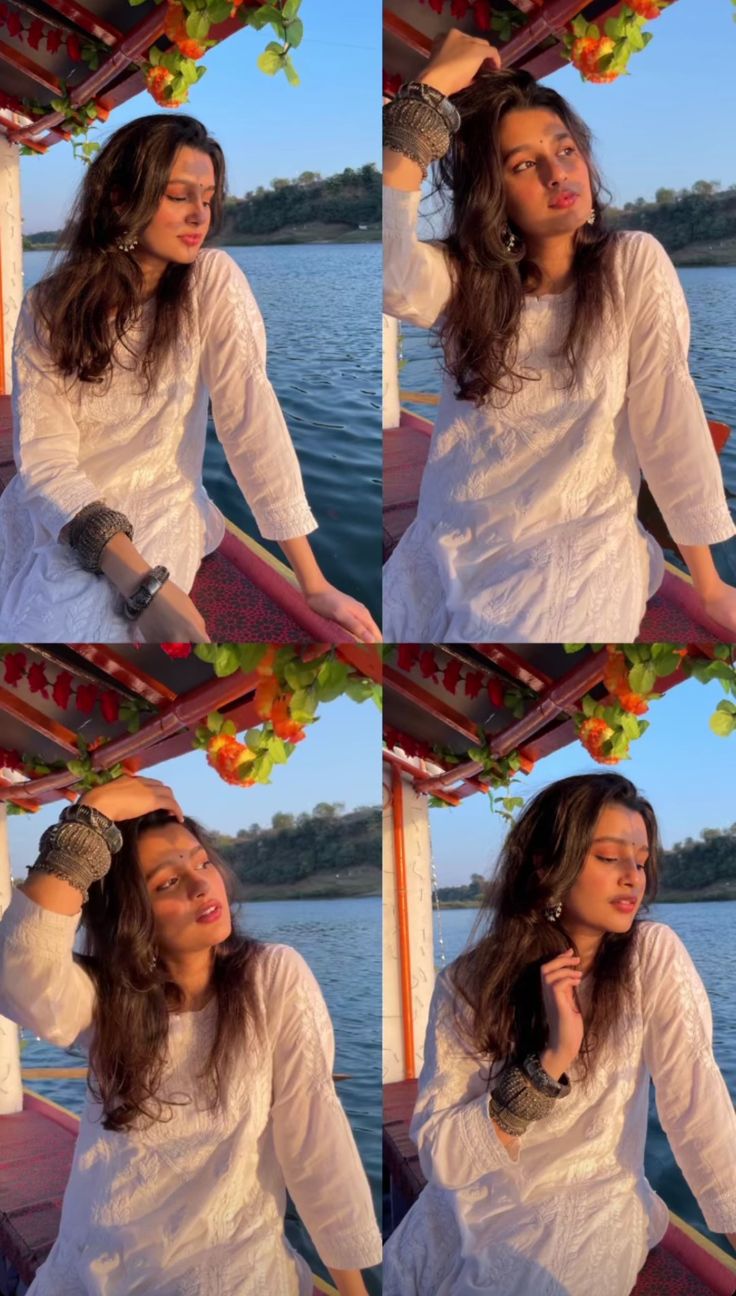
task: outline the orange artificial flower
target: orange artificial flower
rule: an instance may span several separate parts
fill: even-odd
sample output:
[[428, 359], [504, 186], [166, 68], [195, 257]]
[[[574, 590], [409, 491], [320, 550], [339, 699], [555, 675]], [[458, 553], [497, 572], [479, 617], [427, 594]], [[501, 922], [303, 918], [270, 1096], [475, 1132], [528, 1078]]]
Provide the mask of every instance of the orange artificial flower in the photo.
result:
[[262, 676], [271, 675], [277, 651], [277, 646], [273, 644], [269, 645], [256, 668], [257, 673]]
[[164, 97], [164, 91], [173, 81], [173, 74], [165, 68], [160, 66], [155, 67], [151, 66], [145, 70], [145, 79], [148, 90], [158, 105], [164, 107], [172, 107], [177, 106], [172, 99]]
[[602, 751], [602, 744], [613, 736], [614, 731], [605, 720], [599, 717], [590, 717], [585, 719], [578, 732], [579, 740], [589, 753], [598, 763], [607, 764], [619, 764], [619, 758], [610, 756], [603, 756]]
[[631, 9], [639, 16], [647, 20], [654, 19], [660, 16], [662, 9], [657, 0], [627, 0], [628, 6]]
[[523, 756], [520, 756], [520, 768], [524, 773], [528, 774], [532, 772], [535, 765], [535, 761]]
[[277, 679], [270, 675], [264, 675], [256, 687], [254, 700], [257, 713], [262, 719], [270, 718], [273, 705], [280, 692], [281, 687]]

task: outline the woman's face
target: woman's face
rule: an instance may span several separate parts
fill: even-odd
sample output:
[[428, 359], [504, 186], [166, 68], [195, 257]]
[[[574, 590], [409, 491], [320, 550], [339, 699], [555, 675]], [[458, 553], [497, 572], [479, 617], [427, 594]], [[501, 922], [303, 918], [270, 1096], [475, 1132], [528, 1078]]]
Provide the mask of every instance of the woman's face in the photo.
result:
[[139, 248], [143, 253], [160, 261], [188, 264], [194, 261], [208, 232], [211, 218], [211, 204], [216, 187], [213, 161], [207, 154], [185, 145], [176, 155], [165, 191], [155, 215], [139, 237]]
[[223, 878], [214, 864], [209, 861], [207, 851], [183, 824], [172, 822], [145, 830], [138, 839], [138, 857], [152, 905], [157, 944], [162, 956], [172, 955], [179, 957], [216, 946], [229, 936], [232, 928], [230, 909]]
[[[589, 851], [574, 884], [563, 901], [562, 922], [572, 928], [587, 928], [599, 933], [628, 931], [641, 904], [646, 885], [646, 864], [649, 854], [649, 845], [646, 825], [642, 815], [623, 806], [614, 804], [604, 808], [597, 821]], [[615, 903], [622, 897], [627, 903]]]
[[503, 117], [500, 126], [500, 144], [502, 157], [507, 216], [529, 240], [535, 241], [563, 234], [572, 234], [587, 221], [593, 206], [589, 168], [574, 139], [559, 116], [550, 109], [513, 109]]

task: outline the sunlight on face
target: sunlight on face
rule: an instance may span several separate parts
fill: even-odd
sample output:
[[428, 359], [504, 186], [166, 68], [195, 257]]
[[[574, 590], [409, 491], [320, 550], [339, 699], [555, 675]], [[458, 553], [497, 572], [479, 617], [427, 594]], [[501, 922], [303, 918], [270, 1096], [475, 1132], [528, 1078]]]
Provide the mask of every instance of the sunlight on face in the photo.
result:
[[[175, 955], [198, 952], [213, 947], [227, 938], [231, 931], [231, 915], [223, 877], [209, 858], [206, 850], [182, 823], [170, 823], [146, 830], [139, 836], [138, 851], [139, 864], [145, 879], [152, 905], [157, 943], [161, 953]], [[202, 914], [208, 907], [214, 911], [208, 916]]]
[[209, 229], [211, 217], [210, 205], [215, 191], [215, 173], [212, 160], [207, 154], [187, 146], [181, 148], [176, 155], [165, 191], [156, 214], [140, 236], [139, 249], [144, 256], [161, 262], [187, 264], [195, 260]]
[[[597, 821], [590, 848], [578, 877], [563, 901], [562, 921], [567, 926], [592, 930], [598, 933], [628, 931], [641, 904], [646, 884], [646, 864], [649, 854], [647, 828], [642, 815], [623, 806], [613, 804], [604, 808]], [[615, 907], [620, 896], [634, 902], [632, 908]]]
[[500, 124], [500, 144], [503, 161], [507, 217], [532, 241], [564, 234], [571, 235], [587, 221], [592, 209], [592, 196], [589, 170], [585, 159], [561, 118], [549, 109], [514, 109], [505, 115]]

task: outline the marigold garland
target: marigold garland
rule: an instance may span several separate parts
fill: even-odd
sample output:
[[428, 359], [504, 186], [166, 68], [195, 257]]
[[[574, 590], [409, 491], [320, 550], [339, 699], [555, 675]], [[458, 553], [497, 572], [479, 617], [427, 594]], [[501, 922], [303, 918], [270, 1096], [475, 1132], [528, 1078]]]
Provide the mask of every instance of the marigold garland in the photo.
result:
[[583, 80], [594, 83], [610, 83], [626, 72], [631, 55], [644, 49], [652, 38], [652, 33], [643, 30], [644, 23], [659, 16], [672, 0], [629, 0], [621, 8], [618, 14], [605, 22], [603, 33], [595, 23], [589, 23], [581, 14], [569, 24], [563, 40], [563, 45], [567, 58], [579, 71]]

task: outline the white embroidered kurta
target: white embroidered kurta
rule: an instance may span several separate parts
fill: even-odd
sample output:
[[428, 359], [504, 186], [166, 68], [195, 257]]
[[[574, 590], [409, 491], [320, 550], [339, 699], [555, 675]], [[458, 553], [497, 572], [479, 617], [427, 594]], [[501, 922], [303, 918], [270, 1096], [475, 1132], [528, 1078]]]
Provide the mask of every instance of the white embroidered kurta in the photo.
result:
[[[637, 522], [636, 507], [642, 470], [677, 544], [710, 545], [736, 535], [725, 499], [721, 474], [706, 419], [688, 369], [689, 315], [676, 272], [660, 243], [647, 233], [621, 234], [614, 268], [623, 308], [590, 342], [577, 389], [565, 390], [566, 365], [556, 356], [567, 330], [575, 291], [524, 300], [516, 368], [540, 375], [502, 406], [498, 398], [480, 408], [454, 397], [455, 381], [445, 376], [415, 518], [384, 567], [383, 632], [387, 641], [506, 639], [513, 642], [634, 641], [649, 597], [658, 589], [664, 571], [662, 550]], [[436, 325], [452, 292], [448, 262], [441, 248], [416, 239], [419, 194], [385, 188], [383, 215], [385, 312], [426, 329]]]
[[[368, 1184], [348, 1123], [332, 1082], [334, 1046], [331, 1022], [315, 978], [300, 955], [288, 946], [268, 945], [256, 965], [256, 994], [267, 1034], [260, 1046], [252, 1033], [228, 1085], [223, 1106], [208, 1111], [194, 1077], [207, 1054], [216, 1024], [216, 1000], [198, 1012], [171, 1014], [168, 1058], [160, 1096], [193, 1096], [193, 1103], [174, 1107], [171, 1120], [140, 1131], [112, 1132], [100, 1127], [100, 1108], [88, 1093], [62, 1211], [59, 1235], [28, 1292], [34, 1296], [274, 1296], [312, 1296], [309, 1265], [289, 1245], [282, 1230], [287, 1188], [324, 1263], [333, 1268], [362, 1268], [381, 1263], [381, 1245]], [[16, 890], [0, 928], [0, 1012], [60, 1047], [89, 1042], [95, 991], [87, 973], [71, 959], [78, 918], [52, 914]]]
[[[64, 526], [86, 505], [98, 499], [126, 514], [133, 526], [133, 543], [151, 565], [165, 564], [176, 584], [189, 593], [203, 557], [218, 546], [224, 535], [224, 520], [202, 485], [202, 472], [209, 394], [217, 433], [231, 468], [264, 537], [277, 540], [305, 535], [317, 526], [305, 498], [299, 466], [282, 412], [266, 373], [266, 338], [261, 314], [245, 276], [226, 251], [206, 249], [195, 262], [192, 323], [183, 330], [147, 397], [129, 354], [119, 345], [109, 384], [67, 383], [50, 368], [47, 354], [36, 339], [28, 293], [21, 310], [13, 348], [14, 455], [18, 472], [0, 498], [0, 637], [52, 641], [81, 637], [90, 641], [128, 641], [141, 634], [121, 613], [121, 597], [109, 580], [84, 571], [70, 547], [57, 539]], [[154, 304], [149, 301], [129, 336], [130, 346], [144, 348]]]
[[[453, 1012], [453, 990], [447, 972], [439, 976], [430, 1009], [424, 1064], [411, 1131], [428, 1185], [385, 1246], [383, 1296], [564, 1296], [629, 1296], [648, 1252], [665, 1235], [668, 1209], [646, 1180], [643, 1167], [650, 1077], [654, 1080], [658, 1115], [677, 1161], [698, 1202], [709, 1228], [717, 1232], [736, 1231], [736, 1113], [712, 1052], [712, 1018], [705, 989], [680, 938], [664, 924], [646, 921], [639, 929], [630, 1007], [614, 1039], [604, 1048], [587, 1093], [573, 1064], [570, 1095], [558, 1100], [551, 1115], [528, 1126], [515, 1161], [498, 1138], [488, 1112], [488, 1068], [462, 1039]], [[584, 1002], [591, 983], [584, 978], [581, 993]]]

